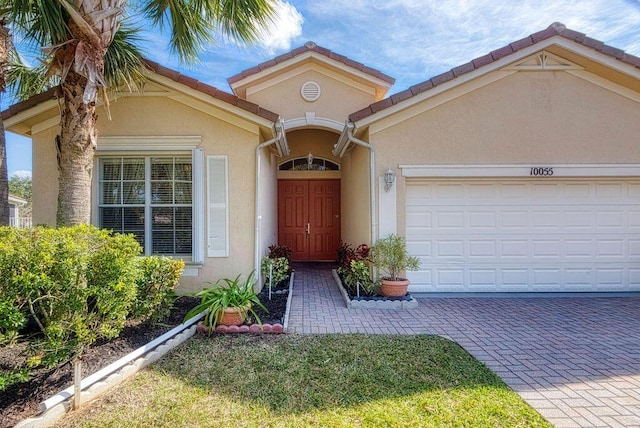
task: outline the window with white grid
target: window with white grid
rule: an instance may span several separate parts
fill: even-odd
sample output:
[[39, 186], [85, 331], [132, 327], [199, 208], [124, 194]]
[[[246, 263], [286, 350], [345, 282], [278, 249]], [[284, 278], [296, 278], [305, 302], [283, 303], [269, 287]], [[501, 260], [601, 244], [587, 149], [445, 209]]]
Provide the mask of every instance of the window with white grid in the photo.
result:
[[158, 254], [179, 257], [191, 256], [193, 252], [193, 168], [191, 156], [129, 156], [125, 157], [102, 157], [99, 162], [99, 184], [98, 219], [100, 227], [123, 233], [131, 233], [143, 247], [145, 255]]

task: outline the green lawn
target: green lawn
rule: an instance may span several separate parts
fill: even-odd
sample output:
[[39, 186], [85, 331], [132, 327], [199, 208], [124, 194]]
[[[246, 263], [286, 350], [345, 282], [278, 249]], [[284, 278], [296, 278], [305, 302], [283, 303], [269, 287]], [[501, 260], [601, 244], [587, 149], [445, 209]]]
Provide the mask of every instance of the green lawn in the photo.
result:
[[436, 426], [487, 427], [511, 427], [550, 426], [542, 417], [515, 394], [494, 374], [453, 342], [433, 336], [306, 335], [258, 336], [211, 336], [197, 335], [159, 362], [113, 392], [66, 417], [59, 426], [140, 427], [160, 426], [175, 427], [217, 427], [227, 425], [234, 427], [298, 427], [305, 426], [328, 427], [432, 427]]

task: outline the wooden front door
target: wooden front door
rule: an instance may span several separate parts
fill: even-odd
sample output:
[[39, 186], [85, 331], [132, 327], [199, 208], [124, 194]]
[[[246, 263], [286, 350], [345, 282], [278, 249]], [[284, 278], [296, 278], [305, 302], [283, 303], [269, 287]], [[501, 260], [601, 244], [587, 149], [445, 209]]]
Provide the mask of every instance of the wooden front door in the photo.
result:
[[278, 180], [278, 243], [289, 246], [293, 250], [292, 259], [296, 261], [303, 261], [307, 260], [322, 261], [335, 260], [337, 248], [340, 242], [340, 180]]

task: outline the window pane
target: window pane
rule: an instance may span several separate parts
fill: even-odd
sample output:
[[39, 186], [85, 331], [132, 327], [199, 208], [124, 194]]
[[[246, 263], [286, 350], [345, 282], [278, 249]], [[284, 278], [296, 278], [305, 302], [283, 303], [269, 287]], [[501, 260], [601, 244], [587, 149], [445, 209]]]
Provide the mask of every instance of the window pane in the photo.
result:
[[173, 180], [173, 158], [151, 158], [151, 180]]
[[192, 230], [192, 207], [182, 207], [180, 208], [175, 208], [175, 228], [185, 230]]
[[101, 182], [100, 200], [100, 204], [107, 204], [111, 205], [120, 204], [121, 202], [120, 198], [121, 186], [120, 182]]
[[173, 241], [173, 230], [167, 231], [156, 231], [152, 232], [152, 248], [153, 254], [174, 254]]
[[191, 158], [175, 158], [175, 180], [186, 181], [192, 182], [192, 169]]
[[123, 212], [124, 230], [129, 232], [134, 231], [144, 231], [145, 218], [144, 211], [144, 207], [129, 207], [123, 208]]
[[145, 165], [144, 158], [134, 158], [128, 159], [124, 158], [123, 161], [123, 180], [144, 180], [145, 176]]
[[102, 160], [102, 170], [101, 179], [108, 180], [120, 180], [121, 178], [120, 172], [121, 164], [121, 158], [113, 159], [107, 159]]
[[152, 197], [151, 204], [173, 204], [173, 189], [172, 182], [152, 182], [151, 186], [152, 188]]
[[175, 254], [192, 254], [192, 234], [191, 229], [187, 231], [177, 231], [176, 233]]
[[135, 204], [138, 205], [143, 205], [145, 202], [145, 185], [144, 181], [140, 182], [127, 182], [123, 183], [124, 190], [123, 199], [123, 203], [131, 205]]
[[192, 204], [192, 183], [175, 182], [175, 204]]
[[106, 229], [112, 230], [116, 232], [122, 232], [123, 227], [122, 224], [122, 208], [115, 207], [117, 208], [100, 208], [100, 227]]
[[165, 207], [157, 208], [153, 207], [152, 210], [152, 214], [153, 230], [173, 229], [174, 225], [173, 207]]

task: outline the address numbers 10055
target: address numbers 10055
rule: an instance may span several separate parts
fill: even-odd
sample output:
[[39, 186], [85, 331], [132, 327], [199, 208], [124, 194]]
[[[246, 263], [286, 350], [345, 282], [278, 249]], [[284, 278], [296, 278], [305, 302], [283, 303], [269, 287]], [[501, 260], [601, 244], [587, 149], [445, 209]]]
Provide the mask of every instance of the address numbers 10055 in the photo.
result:
[[552, 176], [554, 173], [553, 167], [534, 167], [530, 168], [530, 176]]

